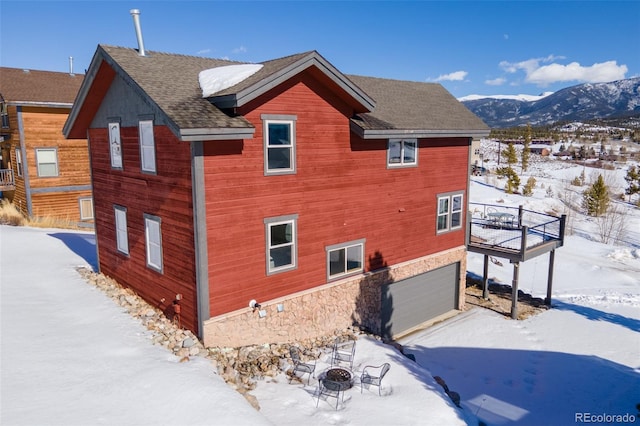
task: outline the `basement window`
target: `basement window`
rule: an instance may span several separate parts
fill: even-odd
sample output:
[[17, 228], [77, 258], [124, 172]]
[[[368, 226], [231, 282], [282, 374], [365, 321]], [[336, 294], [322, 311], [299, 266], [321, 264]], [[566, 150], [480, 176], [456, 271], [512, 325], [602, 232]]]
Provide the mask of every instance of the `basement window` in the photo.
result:
[[335, 245], [326, 247], [327, 259], [327, 270], [328, 280], [340, 278], [362, 272], [364, 269], [363, 267], [364, 239]]
[[94, 218], [93, 204], [93, 200], [91, 197], [79, 198], [80, 216], [80, 220], [93, 220]]

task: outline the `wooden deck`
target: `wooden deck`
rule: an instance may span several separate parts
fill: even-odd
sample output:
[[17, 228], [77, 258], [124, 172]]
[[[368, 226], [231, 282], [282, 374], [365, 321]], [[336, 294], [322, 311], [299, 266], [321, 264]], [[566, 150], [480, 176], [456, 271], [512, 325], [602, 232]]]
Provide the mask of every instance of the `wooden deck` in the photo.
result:
[[542, 213], [526, 210], [521, 206], [516, 208], [503, 206], [474, 203], [469, 203], [467, 246], [467, 251], [484, 254], [483, 282], [483, 299], [489, 299], [488, 282], [489, 257], [496, 257], [508, 259], [513, 266], [511, 318], [517, 319], [518, 281], [520, 263], [549, 252], [549, 267], [547, 283], [547, 296], [544, 302], [551, 307], [552, 286], [555, 250], [563, 245], [566, 219], [565, 214], [560, 217]]
[[15, 190], [15, 183], [12, 169], [0, 169], [0, 191], [8, 191]]
[[521, 207], [517, 208], [493, 205], [470, 203], [470, 207], [467, 251], [508, 259], [513, 263], [525, 261], [561, 247], [564, 241], [565, 216], [558, 217], [542, 213], [526, 210]]

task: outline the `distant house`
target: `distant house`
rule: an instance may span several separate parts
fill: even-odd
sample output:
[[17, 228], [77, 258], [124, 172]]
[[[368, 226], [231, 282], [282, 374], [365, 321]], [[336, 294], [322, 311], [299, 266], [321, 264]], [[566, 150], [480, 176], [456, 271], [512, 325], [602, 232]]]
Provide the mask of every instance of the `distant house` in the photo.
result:
[[529, 148], [531, 153], [536, 154], [543, 156], [549, 156], [551, 151], [550, 150], [549, 146], [544, 145], [532, 144]]
[[155, 52], [99, 45], [63, 132], [70, 139], [89, 137], [95, 202], [97, 245], [100, 271], [132, 289], [198, 334], [208, 346], [234, 346], [270, 342], [284, 342], [321, 335], [355, 324], [387, 337], [397, 336], [438, 317], [463, 308], [466, 264], [465, 231], [472, 138], [488, 137], [489, 128], [440, 85], [345, 75], [314, 50], [255, 64]]
[[46, 217], [93, 226], [93, 207], [88, 148], [86, 137], [75, 140], [65, 140], [62, 129], [83, 80], [83, 75], [1, 67], [0, 72], [0, 110], [2, 114], [0, 140], [1, 159], [0, 170], [0, 189], [3, 197], [9, 200], [26, 215], [36, 218]]

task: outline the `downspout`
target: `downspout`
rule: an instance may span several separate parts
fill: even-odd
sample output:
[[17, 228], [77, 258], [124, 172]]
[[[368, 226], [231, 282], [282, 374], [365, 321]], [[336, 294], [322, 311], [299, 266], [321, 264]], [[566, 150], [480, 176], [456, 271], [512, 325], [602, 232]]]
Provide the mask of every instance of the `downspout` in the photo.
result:
[[25, 191], [25, 195], [27, 206], [27, 213], [29, 217], [33, 216], [32, 196], [30, 187], [29, 168], [26, 149], [25, 143], [24, 128], [22, 112], [22, 106], [16, 106], [19, 137], [22, 160], [22, 169]]
[[95, 218], [96, 202], [95, 196], [93, 188], [93, 159], [91, 150], [90, 129], [87, 129], [86, 132], [87, 145], [89, 158], [89, 165], [91, 188], [91, 192], [93, 201], [94, 215], [94, 233], [95, 247], [96, 261], [95, 270], [97, 273], [101, 273], [100, 266], [101, 265], [100, 260], [99, 239], [98, 237], [99, 227]]
[[194, 236], [196, 301], [198, 332], [198, 337], [204, 341], [204, 322], [210, 318], [210, 307], [209, 302], [210, 296], [207, 241], [207, 229], [206, 222], [207, 216], [205, 200], [205, 190], [203, 141], [193, 141], [191, 144], [191, 170], [192, 178], [191, 183], [192, 187], [193, 211], [193, 228]]

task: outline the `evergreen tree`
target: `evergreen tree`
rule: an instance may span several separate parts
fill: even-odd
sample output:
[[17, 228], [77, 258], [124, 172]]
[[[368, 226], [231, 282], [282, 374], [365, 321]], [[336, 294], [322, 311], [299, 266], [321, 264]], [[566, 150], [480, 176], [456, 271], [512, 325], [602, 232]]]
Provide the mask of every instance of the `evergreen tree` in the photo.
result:
[[521, 193], [525, 196], [532, 196], [533, 194], [533, 189], [535, 188], [536, 184], [536, 179], [532, 176], [530, 176], [527, 181], [523, 188], [523, 192]]
[[625, 193], [631, 197], [632, 195], [640, 193], [640, 170], [635, 166], [631, 166], [628, 171], [624, 179], [628, 183], [628, 187], [626, 188]]
[[508, 167], [503, 167], [496, 170], [496, 174], [499, 176], [503, 176], [507, 178], [507, 181], [505, 185], [505, 192], [510, 193], [508, 194], [516, 193], [520, 185], [520, 179], [516, 172], [511, 166], [506, 166]]
[[502, 153], [506, 159], [508, 165], [511, 166], [517, 163], [518, 162], [517, 155], [515, 148], [513, 145], [513, 143], [509, 143], [507, 147]]
[[532, 136], [531, 127], [528, 123], [524, 137], [524, 143], [522, 152], [521, 157], [522, 170], [523, 172], [527, 171], [529, 162], [530, 152], [530, 147]]
[[606, 213], [609, 205], [609, 191], [604, 182], [602, 175], [598, 175], [597, 179], [583, 194], [583, 207], [587, 210], [587, 214], [598, 217]]

